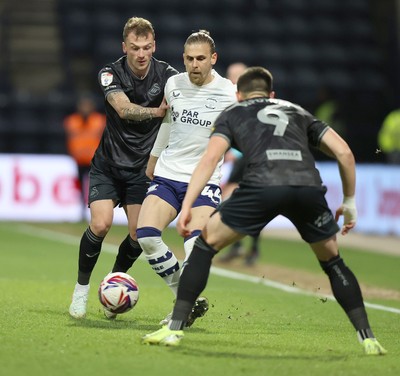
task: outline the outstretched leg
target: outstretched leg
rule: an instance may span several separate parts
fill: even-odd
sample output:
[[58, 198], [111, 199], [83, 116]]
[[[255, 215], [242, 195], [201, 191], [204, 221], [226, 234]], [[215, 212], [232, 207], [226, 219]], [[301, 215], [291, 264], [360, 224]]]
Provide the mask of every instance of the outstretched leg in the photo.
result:
[[[345, 264], [338, 251], [337, 247], [336, 236], [327, 240], [311, 244], [310, 245], [316, 255], [322, 268], [327, 275], [330, 281], [332, 292], [337, 301], [345, 312], [356, 331], [358, 339], [362, 343], [367, 354], [374, 355], [385, 354], [386, 351], [376, 340], [369, 323], [367, 313], [365, 308], [361, 290], [357, 279], [351, 270]], [[370, 345], [375, 343], [375, 346]]]
[[208, 280], [212, 259], [217, 252], [207, 244], [201, 236], [196, 240], [190, 256], [183, 268], [179, 285], [177, 299], [174, 306], [171, 320], [168, 325], [164, 326], [158, 331], [147, 335], [142, 338], [142, 343], [147, 344], [158, 344], [168, 346], [178, 346], [184, 335], [183, 330], [187, 324], [190, 315], [197, 298], [205, 288]]

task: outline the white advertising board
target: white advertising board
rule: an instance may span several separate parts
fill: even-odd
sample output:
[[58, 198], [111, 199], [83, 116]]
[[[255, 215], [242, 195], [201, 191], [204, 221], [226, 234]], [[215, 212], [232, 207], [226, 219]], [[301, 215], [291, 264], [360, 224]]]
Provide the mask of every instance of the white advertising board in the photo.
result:
[[[8, 155], [2, 154], [0, 158], [0, 220], [7, 221], [58, 221], [75, 222], [81, 220], [81, 208], [77, 186], [77, 171], [75, 163], [68, 155]], [[400, 235], [400, 167], [384, 165], [357, 165], [357, 197], [358, 219], [357, 226], [355, 231], [374, 234], [383, 234]], [[328, 188], [327, 199], [329, 205], [334, 212], [342, 200], [341, 185], [337, 164], [329, 162], [316, 164], [320, 170], [323, 181]], [[293, 227], [291, 223], [283, 217], [278, 217], [270, 225], [274, 227]], [[115, 208], [115, 223], [121, 224], [126, 223], [125, 212], [120, 208]], [[225, 166], [225, 177], [229, 170], [229, 166]]]

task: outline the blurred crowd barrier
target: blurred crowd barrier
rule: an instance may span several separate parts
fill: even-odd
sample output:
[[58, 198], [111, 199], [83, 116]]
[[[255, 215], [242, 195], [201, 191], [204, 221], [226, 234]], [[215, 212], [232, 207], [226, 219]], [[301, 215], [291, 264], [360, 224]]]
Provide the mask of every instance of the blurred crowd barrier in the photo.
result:
[[[77, 222], [81, 220], [81, 206], [78, 185], [77, 168], [75, 162], [67, 155], [0, 154], [0, 221], [50, 221]], [[358, 220], [355, 232], [383, 235], [393, 235], [400, 236], [400, 166], [361, 164], [357, 166], [357, 194]], [[342, 188], [336, 163], [328, 162], [320, 162], [316, 164], [320, 170], [323, 182], [328, 187], [327, 200], [333, 212], [339, 207], [342, 199]], [[284, 217], [278, 217], [270, 225], [271, 227], [290, 228], [294, 226]], [[126, 224], [126, 219], [123, 209], [115, 208], [115, 223]], [[225, 164], [223, 173], [226, 177], [229, 172], [230, 164]]]

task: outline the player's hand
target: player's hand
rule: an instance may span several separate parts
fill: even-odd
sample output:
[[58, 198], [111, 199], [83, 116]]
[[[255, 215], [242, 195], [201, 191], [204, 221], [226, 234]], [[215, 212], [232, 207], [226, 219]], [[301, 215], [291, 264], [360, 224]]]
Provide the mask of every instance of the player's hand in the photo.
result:
[[160, 105], [156, 110], [155, 118], [156, 117], [164, 118], [164, 115], [165, 117], [167, 111], [170, 107], [167, 103], [165, 97], [164, 97]]
[[148, 165], [145, 172], [145, 173], [148, 178], [152, 180], [154, 179], [154, 167], [152, 168], [151, 169]]
[[148, 178], [152, 180], [154, 179], [154, 174], [155, 166], [153, 165], [148, 164], [146, 168], [146, 169], [145, 173]]
[[177, 222], [177, 230], [180, 235], [185, 238], [186, 237], [190, 236], [192, 231], [188, 228], [188, 224], [189, 224], [192, 218], [191, 212], [190, 208], [189, 210], [182, 208], [180, 215]]
[[147, 164], [145, 173], [148, 178], [152, 180], [154, 179], [154, 175], [155, 167], [158, 159], [159, 158], [152, 155], [150, 155], [149, 159]]
[[344, 222], [341, 231], [341, 235], [346, 235], [351, 229], [355, 227], [357, 219], [357, 211], [355, 203], [355, 196], [351, 197], [344, 197], [342, 205], [336, 211], [335, 219], [337, 222], [339, 218], [342, 214], [344, 217]]

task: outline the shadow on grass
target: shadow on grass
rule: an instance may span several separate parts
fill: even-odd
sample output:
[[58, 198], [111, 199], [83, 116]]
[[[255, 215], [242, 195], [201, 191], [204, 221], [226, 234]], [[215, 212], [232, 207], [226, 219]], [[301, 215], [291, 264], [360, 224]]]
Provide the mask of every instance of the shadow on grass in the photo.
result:
[[319, 354], [304, 355], [304, 353], [296, 355], [295, 353], [287, 354], [274, 354], [270, 353], [266, 350], [265, 354], [254, 354], [223, 351], [208, 351], [199, 349], [197, 342], [197, 346], [192, 348], [184, 345], [175, 349], [179, 354], [187, 356], [203, 356], [209, 358], [215, 358], [217, 359], [222, 358], [248, 360], [274, 360], [278, 359], [283, 360], [297, 360], [312, 361], [333, 362], [344, 361], [349, 358], [347, 355], [331, 354], [325, 354], [317, 355]]
[[[145, 316], [133, 316], [129, 318], [117, 319], [113, 320], [109, 320], [104, 317], [100, 316], [87, 317], [84, 319], [75, 319], [71, 317], [70, 318], [67, 312], [64, 316], [68, 319], [67, 326], [75, 327], [90, 328], [97, 328], [109, 330], [119, 330], [128, 329], [138, 331], [140, 331], [140, 336], [157, 330], [161, 328], [161, 326], [157, 324], [151, 324], [152, 320]], [[202, 328], [189, 328], [190, 332], [197, 333], [205, 332], [206, 330]]]

